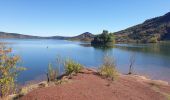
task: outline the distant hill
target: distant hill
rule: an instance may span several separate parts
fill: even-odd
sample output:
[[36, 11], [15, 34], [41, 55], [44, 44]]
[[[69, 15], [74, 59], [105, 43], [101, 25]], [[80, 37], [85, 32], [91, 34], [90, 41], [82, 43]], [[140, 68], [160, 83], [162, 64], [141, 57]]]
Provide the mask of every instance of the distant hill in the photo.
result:
[[3, 39], [8, 39], [6, 38], [12, 39], [10, 38], [17, 39], [36, 39], [43, 38], [38, 36], [25, 35], [14, 33], [12, 33], [0, 32], [0, 38]]
[[0, 32], [0, 38], [3, 39], [13, 39], [11, 38], [16, 39], [53, 39], [66, 40], [70, 40], [85, 41], [91, 41], [93, 39], [94, 35], [92, 33], [86, 32], [77, 36], [70, 37], [58, 36], [44, 37], [36, 36], [26, 35], [15, 33]]
[[126, 29], [115, 33], [116, 37], [116, 41], [121, 42], [130, 42], [134, 41], [132, 42], [138, 41], [147, 42], [153, 37], [157, 37], [158, 42], [160, 40], [164, 41], [165, 40], [170, 40], [170, 12], [162, 16], [154, 18], [147, 20], [143, 23]]
[[84, 33], [83, 33], [77, 36], [69, 38], [69, 40], [73, 40], [86, 41], [91, 41], [94, 37], [94, 35], [92, 33], [86, 32]]
[[94, 35], [92, 33], [86, 32], [84, 33], [83, 33], [77, 36], [69, 37], [58, 36], [46, 37], [48, 39], [55, 39], [66, 40], [79, 41], [91, 41], [94, 37]]

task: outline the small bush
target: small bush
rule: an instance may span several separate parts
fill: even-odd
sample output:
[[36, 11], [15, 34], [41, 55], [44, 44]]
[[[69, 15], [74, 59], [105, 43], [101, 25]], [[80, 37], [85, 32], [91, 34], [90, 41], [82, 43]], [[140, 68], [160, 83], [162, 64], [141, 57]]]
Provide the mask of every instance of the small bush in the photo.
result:
[[21, 67], [17, 67], [17, 63], [19, 62], [20, 58], [17, 56], [10, 56], [9, 54], [12, 50], [8, 48], [4, 47], [6, 46], [1, 45], [0, 48], [0, 97], [5, 97], [9, 95], [10, 94], [14, 93], [16, 89], [16, 77], [19, 73], [21, 71], [26, 70], [25, 68]]
[[149, 40], [149, 43], [157, 43], [158, 41], [158, 39], [155, 35], [153, 38], [152, 36]]
[[78, 63], [73, 61], [74, 60], [68, 59], [65, 61], [65, 71], [67, 75], [68, 73], [68, 75], [73, 73], [77, 73], [84, 67], [82, 65]]
[[48, 82], [53, 82], [57, 80], [58, 74], [58, 70], [53, 68], [51, 64], [49, 64], [48, 69], [47, 78]]
[[117, 78], [118, 74], [117, 69], [116, 71], [116, 67], [114, 59], [108, 56], [105, 56], [103, 60], [103, 64], [99, 67], [99, 71], [100, 75], [101, 75], [107, 78], [111, 78], [113, 80]]

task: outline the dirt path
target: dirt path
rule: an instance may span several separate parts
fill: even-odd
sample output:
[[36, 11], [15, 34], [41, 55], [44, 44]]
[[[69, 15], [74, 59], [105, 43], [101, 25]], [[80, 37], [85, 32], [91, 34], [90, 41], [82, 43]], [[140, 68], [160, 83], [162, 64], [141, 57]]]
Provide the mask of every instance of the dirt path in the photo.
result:
[[44, 88], [40, 88], [33, 91], [29, 93], [25, 96], [20, 99], [21, 100], [169, 100], [168, 97], [170, 93], [170, 86], [157, 86], [153, 84], [148, 84], [144, 82], [137, 81], [137, 80], [129, 76], [120, 76], [116, 81], [112, 82], [105, 79], [103, 79], [99, 76], [92, 74], [83, 74], [79, 73], [78, 75], [73, 77], [69, 83]]

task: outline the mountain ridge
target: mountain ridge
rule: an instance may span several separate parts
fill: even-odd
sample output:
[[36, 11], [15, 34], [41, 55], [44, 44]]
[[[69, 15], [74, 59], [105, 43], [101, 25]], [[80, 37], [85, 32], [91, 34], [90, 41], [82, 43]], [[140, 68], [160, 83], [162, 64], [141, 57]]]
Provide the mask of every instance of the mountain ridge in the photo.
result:
[[87, 41], [91, 41], [92, 38], [93, 40], [94, 35], [92, 33], [88, 32], [83, 33], [79, 35], [70, 37], [60, 36], [56, 36], [44, 37], [38, 36], [26, 35], [22, 34], [14, 33], [0, 32], [0, 39], [52, 39], [67, 40], [72, 40]]
[[39, 36], [34, 36], [21, 34], [15, 33], [1, 32], [0, 33], [0, 37], [1, 39], [4, 38], [2, 39], [6, 38], [4, 39], [9, 38], [24, 39], [29, 39], [42, 38]]

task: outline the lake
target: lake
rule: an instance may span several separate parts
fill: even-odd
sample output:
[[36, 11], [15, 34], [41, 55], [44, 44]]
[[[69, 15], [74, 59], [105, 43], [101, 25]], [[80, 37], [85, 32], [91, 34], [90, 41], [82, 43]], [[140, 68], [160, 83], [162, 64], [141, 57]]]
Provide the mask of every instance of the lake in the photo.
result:
[[[107, 55], [113, 56], [116, 62], [117, 68], [121, 73], [127, 74], [130, 62], [129, 61], [131, 55], [135, 54], [135, 58], [136, 58], [134, 66], [134, 72], [137, 74], [144, 75], [152, 79], [156, 79], [163, 80], [170, 82], [170, 43], [166, 42], [165, 43], [151, 44], [117, 44], [112, 48], [99, 48], [93, 47], [86, 43], [72, 41], [60, 40], [56, 40], [36, 39], [7, 39], [3, 40], [0, 40], [2, 42], [9, 42], [8, 46], [14, 49], [12, 53], [15, 55], [19, 55], [22, 59], [21, 63], [19, 64], [27, 68], [27, 70], [21, 73], [17, 79], [20, 84], [23, 84], [32, 80], [43, 80], [47, 77], [45, 77], [47, 71], [47, 67], [49, 63], [51, 63], [55, 65], [53, 66], [57, 66], [56, 62], [57, 56], [61, 56], [63, 58], [70, 58], [80, 63], [85, 66], [89, 67], [96, 68], [101, 64], [104, 56]], [[61, 70], [61, 73], [64, 69], [63, 66], [60, 70]]]

